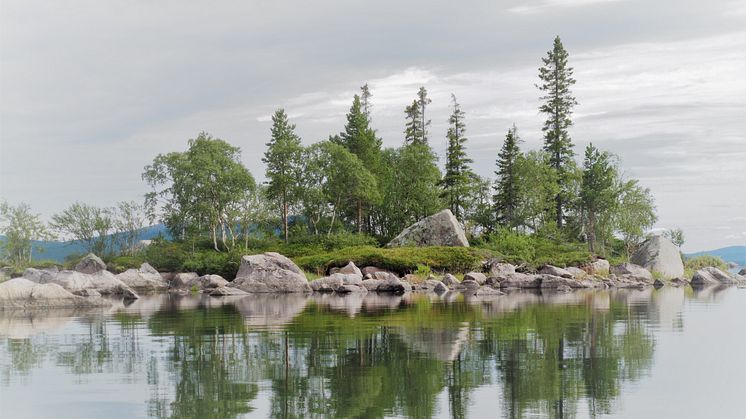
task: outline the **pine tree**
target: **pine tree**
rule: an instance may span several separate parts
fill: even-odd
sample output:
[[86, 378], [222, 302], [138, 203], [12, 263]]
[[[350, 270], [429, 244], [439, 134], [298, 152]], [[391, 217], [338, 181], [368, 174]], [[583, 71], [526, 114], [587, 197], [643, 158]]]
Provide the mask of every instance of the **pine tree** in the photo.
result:
[[469, 188], [474, 178], [474, 174], [468, 165], [474, 161], [467, 157], [465, 147], [467, 139], [464, 135], [465, 131], [464, 114], [454, 94], [452, 96], [453, 111], [448, 121], [450, 125], [447, 132], [448, 145], [445, 168], [445, 174], [441, 182], [442, 191], [441, 196], [446, 202], [457, 219], [462, 220], [464, 215], [464, 208], [466, 196], [469, 192]]
[[267, 166], [266, 175], [268, 182], [267, 194], [269, 198], [277, 200], [280, 205], [283, 227], [284, 240], [288, 242], [288, 217], [290, 205], [295, 200], [300, 183], [300, 162], [303, 149], [300, 139], [294, 131], [295, 125], [289, 123], [286, 113], [283, 109], [278, 109], [272, 117], [271, 140], [266, 144], [268, 148], [262, 160]]
[[565, 202], [562, 186], [566, 183], [567, 169], [573, 158], [573, 144], [568, 131], [572, 123], [571, 117], [573, 107], [578, 103], [569, 88], [576, 82], [573, 77], [573, 68], [568, 66], [568, 55], [558, 35], [554, 41], [553, 47], [542, 60], [543, 66], [539, 68], [539, 77], [542, 83], [536, 86], [545, 94], [540, 98], [544, 102], [539, 108], [540, 112], [545, 113], [547, 118], [542, 129], [544, 133], [544, 148], [550, 155], [550, 164], [558, 174], [558, 179], [560, 190], [555, 199], [557, 225], [561, 227], [563, 223], [563, 209]]
[[509, 129], [506, 135], [503, 146], [498, 156], [496, 173], [497, 177], [494, 187], [495, 192], [493, 199], [495, 207], [496, 219], [500, 224], [512, 229], [518, 226], [516, 211], [519, 200], [519, 195], [520, 187], [517, 172], [517, 162], [521, 154], [519, 147], [520, 140], [517, 134], [517, 130], [515, 125]]
[[420, 130], [422, 143], [427, 143], [428, 139], [428, 132], [427, 127], [430, 125], [431, 121], [426, 119], [426, 108], [432, 101], [427, 95], [427, 91], [424, 86], [419, 89], [417, 96], [418, 96], [417, 103], [419, 107], [420, 121]]

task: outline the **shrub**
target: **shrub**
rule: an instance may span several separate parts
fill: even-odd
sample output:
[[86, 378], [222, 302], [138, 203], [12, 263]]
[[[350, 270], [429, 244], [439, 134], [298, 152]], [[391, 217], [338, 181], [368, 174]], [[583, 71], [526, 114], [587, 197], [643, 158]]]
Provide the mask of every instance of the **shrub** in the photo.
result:
[[140, 255], [134, 255], [130, 256], [118, 256], [113, 258], [108, 261], [107, 265], [107, 269], [115, 273], [120, 273], [125, 271], [129, 269], [134, 269], [139, 268], [142, 263], [145, 262]]
[[719, 257], [710, 255], [702, 255], [691, 258], [686, 258], [684, 262], [685, 272], [684, 276], [687, 278], [691, 278], [697, 270], [707, 267], [715, 267], [727, 273], [729, 269], [727, 263]]

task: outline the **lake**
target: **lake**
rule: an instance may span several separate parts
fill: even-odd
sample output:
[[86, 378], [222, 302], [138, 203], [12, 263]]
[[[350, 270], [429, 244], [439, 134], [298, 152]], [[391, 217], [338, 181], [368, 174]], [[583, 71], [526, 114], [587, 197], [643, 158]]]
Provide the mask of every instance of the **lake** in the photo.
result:
[[656, 289], [547, 293], [516, 292], [505, 296], [471, 297], [450, 293], [442, 297], [428, 294], [384, 295], [276, 295], [223, 298], [163, 294], [141, 298], [128, 305], [117, 301], [112, 309], [87, 311], [0, 312], [0, 417], [4, 419], [37, 418], [230, 418], [253, 417], [302, 418], [311, 417], [522, 418], [541, 417], [564, 418], [614, 417], [743, 418], [746, 413], [746, 288], [710, 288], [699, 290], [667, 287]]

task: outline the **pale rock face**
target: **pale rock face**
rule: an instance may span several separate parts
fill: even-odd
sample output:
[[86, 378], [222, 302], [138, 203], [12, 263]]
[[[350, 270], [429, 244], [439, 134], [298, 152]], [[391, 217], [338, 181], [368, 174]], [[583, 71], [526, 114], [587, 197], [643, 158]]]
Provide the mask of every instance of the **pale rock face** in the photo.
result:
[[515, 273], [515, 266], [511, 264], [507, 263], [492, 263], [489, 267], [490, 276], [497, 277], [503, 277]]
[[218, 297], [229, 296], [246, 296], [250, 294], [240, 289], [231, 287], [221, 287], [219, 288], [212, 289], [209, 293], [210, 296]]
[[179, 273], [174, 276], [170, 284], [171, 288], [180, 289], [190, 289], [195, 283], [199, 276], [196, 272], [189, 272], [185, 273]]
[[105, 270], [100, 270], [92, 274], [88, 274], [76, 271], [65, 270], [57, 272], [56, 271], [38, 270], [30, 268], [24, 272], [24, 278], [40, 284], [53, 283], [59, 285], [69, 292], [81, 295], [94, 291], [104, 295], [120, 295], [130, 299], [136, 299], [140, 297], [128, 286], [110, 272]]
[[455, 217], [450, 210], [446, 209], [423, 219], [403, 230], [400, 234], [387, 244], [387, 247], [412, 247], [439, 246], [468, 247], [469, 244], [463, 229]]
[[541, 274], [556, 276], [566, 278], [573, 278], [574, 276], [572, 273], [565, 269], [557, 267], [551, 265], [543, 266], [539, 272]]
[[485, 274], [477, 272], [468, 272], [464, 277], [464, 281], [470, 280], [475, 282], [480, 285], [484, 285], [485, 284], [487, 279]]
[[78, 272], [89, 274], [93, 274], [106, 269], [106, 265], [99, 257], [92, 253], [90, 253], [82, 259], [76, 265], [74, 270]]
[[338, 273], [345, 274], [353, 274], [358, 275], [362, 277], [363, 275], [360, 269], [351, 261], [347, 264], [347, 265], [339, 269]]
[[311, 292], [312, 289], [301, 269], [286, 257], [274, 252], [247, 256], [242, 257], [241, 264], [236, 278], [229, 286], [238, 288], [251, 293], [284, 293]]
[[458, 285], [459, 283], [458, 279], [454, 276], [451, 274], [446, 274], [441, 281], [446, 287], [451, 288]]
[[153, 292], [167, 290], [169, 285], [153, 267], [147, 263], [143, 263], [139, 269], [130, 269], [117, 275], [117, 278], [134, 290], [140, 292]]
[[684, 276], [684, 268], [679, 249], [669, 240], [662, 236], [653, 236], [644, 242], [640, 249], [629, 259], [633, 263], [639, 265], [651, 272], [658, 272], [668, 278], [675, 278]]
[[568, 267], [564, 269], [571, 273], [573, 278], [578, 279], [582, 279], [589, 275], [588, 274], [585, 270], [577, 267]]
[[734, 284], [738, 281], [728, 274], [714, 267], [706, 267], [697, 271], [692, 278], [691, 283], [692, 286], [700, 286], [714, 284]]
[[588, 270], [591, 274], [604, 275], [608, 275], [610, 272], [610, 265], [608, 261], [604, 259], [598, 259], [588, 265]]
[[40, 284], [21, 277], [22, 278], [14, 278], [0, 284], [0, 310], [5, 308], [16, 309], [57, 308], [103, 307], [111, 304], [106, 301], [95, 297], [87, 298], [75, 295], [65, 289], [60, 285], [52, 283]]
[[629, 262], [626, 262], [611, 268], [611, 273], [621, 276], [624, 275], [628, 275], [649, 280], [653, 280], [652, 274], [648, 270], [643, 267]]

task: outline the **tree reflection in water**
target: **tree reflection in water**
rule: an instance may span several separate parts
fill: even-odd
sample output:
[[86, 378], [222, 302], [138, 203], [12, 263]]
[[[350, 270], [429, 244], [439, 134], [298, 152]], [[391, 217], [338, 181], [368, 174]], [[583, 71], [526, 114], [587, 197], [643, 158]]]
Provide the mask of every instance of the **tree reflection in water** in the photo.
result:
[[613, 412], [624, 382], [637, 380], [651, 368], [655, 344], [648, 322], [655, 312], [652, 293], [640, 297], [644, 303], [632, 301], [630, 291], [545, 294], [522, 293], [482, 300], [466, 299], [462, 296], [355, 296], [356, 300], [329, 296], [260, 296], [221, 300], [205, 297], [162, 297], [155, 309], [144, 301], [110, 315], [73, 316], [77, 327], [89, 332], [68, 335], [66, 345], [50, 345], [44, 334], [7, 338], [0, 348], [7, 353], [12, 363], [2, 371], [3, 377], [37, 368], [49, 356], [72, 375], [128, 371], [130, 377], [146, 377], [152, 395], [147, 407], [149, 416], [176, 418], [235, 418], [254, 411], [258, 399], [269, 408], [271, 417], [378, 417], [397, 415], [422, 419], [438, 415], [460, 418], [467, 417], [478, 388], [488, 386], [496, 414], [513, 419], [537, 415], [560, 418], [574, 418], [583, 405], [592, 417]]

